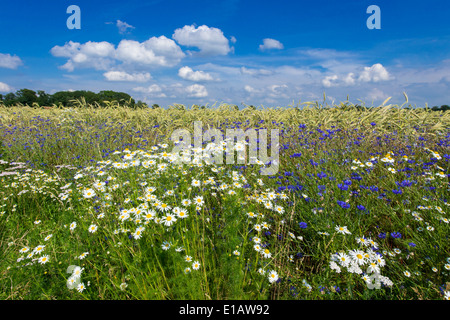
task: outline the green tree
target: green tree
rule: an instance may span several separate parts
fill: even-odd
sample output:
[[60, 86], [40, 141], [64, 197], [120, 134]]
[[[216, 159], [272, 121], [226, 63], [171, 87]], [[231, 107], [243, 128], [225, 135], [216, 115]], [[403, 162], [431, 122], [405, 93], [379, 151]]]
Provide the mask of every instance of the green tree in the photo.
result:
[[50, 104], [54, 104], [58, 105], [61, 104], [66, 107], [71, 107], [75, 106], [73, 100], [82, 100], [83, 97], [87, 105], [88, 104], [95, 104], [95, 102], [101, 102], [97, 94], [91, 91], [81, 90], [74, 91], [60, 91], [55, 93], [50, 97], [49, 102]]
[[46, 92], [42, 90], [38, 90], [37, 93], [38, 97], [37, 102], [39, 105], [40, 106], [48, 106], [50, 105], [50, 101], [51, 95], [46, 93]]
[[10, 106], [15, 104], [16, 103], [17, 103], [15, 94], [11, 92], [9, 93], [7, 93], [4, 98], [5, 105]]
[[115, 101], [119, 102], [119, 104], [123, 105], [128, 102], [131, 101], [131, 106], [135, 106], [135, 101], [129, 94], [122, 92], [117, 92], [109, 90], [105, 90], [107, 91], [100, 91], [98, 94], [98, 99], [100, 100], [99, 104], [100, 103], [104, 101], [111, 101], [109, 102]]
[[37, 102], [38, 98], [35, 91], [29, 89], [23, 88], [25, 89], [21, 89], [16, 92], [16, 99], [18, 103], [22, 103], [22, 104], [31, 106], [34, 102]]
[[131, 107], [138, 108], [148, 108], [148, 107], [147, 103], [143, 102], [140, 100], [138, 100], [137, 103], [133, 104], [135, 105]]
[[73, 99], [72, 92], [66, 91], [60, 91], [53, 94], [50, 99], [50, 103], [58, 105], [61, 104], [66, 107], [69, 105], [69, 101]]
[[84, 97], [87, 104], [93, 104], [96, 102], [100, 103], [100, 100], [99, 95], [91, 91], [76, 91], [77, 94], [76, 95], [78, 99], [82, 97]]

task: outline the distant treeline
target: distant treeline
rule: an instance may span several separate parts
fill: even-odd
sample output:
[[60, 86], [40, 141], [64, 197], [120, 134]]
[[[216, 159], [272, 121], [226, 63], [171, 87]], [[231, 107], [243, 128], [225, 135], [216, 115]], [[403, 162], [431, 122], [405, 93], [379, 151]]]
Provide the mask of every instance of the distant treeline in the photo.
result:
[[[82, 90], [72, 91], [60, 91], [53, 94], [49, 94], [42, 90], [35, 91], [28, 89], [20, 89], [14, 93], [0, 94], [0, 105], [11, 106], [15, 106], [19, 104], [38, 107], [77, 107], [89, 104], [92, 106], [104, 107], [110, 105], [114, 101], [115, 105], [126, 106], [133, 108], [147, 108], [149, 105], [139, 100], [137, 102], [127, 93], [108, 90], [96, 93], [91, 91]], [[340, 107], [344, 109], [354, 109], [363, 110], [370, 109], [370, 107], [358, 105], [351, 105], [345, 104]], [[446, 111], [450, 110], [450, 105], [443, 105], [441, 106], [434, 106], [428, 109], [434, 111]], [[168, 108], [181, 109], [186, 109], [185, 105], [175, 104]], [[193, 105], [192, 109], [204, 109], [208, 107]], [[157, 104], [154, 104], [150, 107], [154, 109], [161, 107]], [[246, 107], [252, 109], [257, 109], [252, 105]], [[239, 111], [238, 105], [232, 106]], [[412, 109], [410, 106], [406, 109]]]
[[439, 107], [437, 106], [432, 107], [431, 110], [436, 111], [446, 111], [450, 110], [450, 106], [448, 105], [443, 105]]
[[96, 93], [91, 91], [80, 90], [74, 91], [60, 91], [53, 94], [49, 94], [42, 90], [35, 91], [28, 89], [21, 89], [14, 93], [11, 92], [4, 95], [0, 94], [0, 103], [1, 103], [7, 106], [14, 106], [19, 104], [31, 106], [50, 107], [54, 106], [73, 107], [79, 106], [79, 102], [84, 100], [86, 104], [103, 107], [107, 105], [106, 101], [110, 102], [115, 101], [121, 106], [126, 105], [137, 108], [149, 107], [147, 104], [139, 100], [136, 102], [129, 94], [121, 92], [117, 92], [109, 90]]
[[[450, 106], [448, 105], [444, 105], [440, 106], [434, 106], [431, 108], [429, 108], [429, 110], [434, 111], [446, 111], [450, 110]], [[349, 106], [347, 105], [343, 107], [346, 108], [350, 109], [355, 108], [359, 110], [369, 109], [372, 107], [363, 106], [359, 105], [355, 105]], [[410, 107], [403, 107], [406, 109], [413, 109]]]

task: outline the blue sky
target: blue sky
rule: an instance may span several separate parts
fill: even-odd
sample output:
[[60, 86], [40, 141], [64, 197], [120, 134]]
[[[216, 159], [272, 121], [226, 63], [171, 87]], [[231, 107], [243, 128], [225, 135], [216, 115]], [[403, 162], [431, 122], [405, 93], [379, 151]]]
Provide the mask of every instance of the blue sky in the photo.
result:
[[[25, 88], [52, 93], [63, 90], [111, 90], [127, 92], [136, 99], [165, 106], [176, 103], [212, 105], [224, 103], [273, 107], [291, 105], [300, 102], [322, 100], [325, 91], [328, 103], [349, 100], [354, 103], [364, 101], [366, 105], [375, 105], [392, 96], [391, 103], [404, 103], [403, 91], [407, 93], [410, 103], [419, 107], [450, 104], [450, 5], [447, 0], [411, 1], [358, 0], [346, 1], [240, 1], [236, 0], [222, 1], [76, 1], [3, 1], [0, 13], [0, 94]], [[66, 23], [70, 15], [66, 11], [69, 5], [78, 5], [81, 11], [81, 29], [68, 29]], [[370, 5], [377, 5], [381, 11], [381, 29], [368, 29], [366, 23], [371, 14], [365, 12]]]

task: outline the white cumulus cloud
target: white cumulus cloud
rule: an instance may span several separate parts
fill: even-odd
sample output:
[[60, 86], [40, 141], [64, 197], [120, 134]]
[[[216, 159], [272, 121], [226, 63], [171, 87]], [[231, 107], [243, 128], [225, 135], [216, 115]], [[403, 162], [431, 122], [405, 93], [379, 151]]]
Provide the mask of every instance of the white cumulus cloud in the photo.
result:
[[119, 31], [119, 33], [123, 34], [127, 32], [129, 28], [130, 29], [134, 29], [135, 27], [127, 23], [120, 20], [117, 20], [116, 23], [116, 25]]
[[182, 28], [176, 29], [172, 36], [179, 44], [190, 47], [195, 47], [199, 49], [201, 54], [208, 55], [226, 55], [233, 50], [229, 47], [229, 40], [225, 37], [223, 33], [220, 29], [203, 25], [196, 28], [194, 25], [187, 25]]
[[142, 66], [165, 66], [170, 67], [176, 65], [185, 55], [177, 44], [173, 40], [169, 39], [164, 36], [153, 37], [143, 42], [131, 40], [122, 40], [117, 47], [106, 41], [96, 42], [89, 41], [83, 44], [70, 41], [62, 46], [54, 46], [51, 50], [52, 55], [56, 57], [64, 57], [69, 59], [61, 68], [71, 72], [76, 68], [94, 68], [97, 70], [109, 70], [115, 65], [120, 62], [127, 66], [133, 66], [137, 65]]
[[12, 92], [13, 90], [10, 86], [5, 83], [1, 82], [0, 83], [0, 92]]
[[359, 80], [364, 82], [368, 82], [372, 81], [374, 82], [390, 80], [391, 78], [389, 72], [385, 69], [383, 65], [379, 63], [375, 64], [370, 67], [364, 67], [364, 69], [361, 73], [359, 77]]
[[158, 85], [157, 84], [153, 84], [148, 87], [139, 87], [133, 88], [133, 91], [142, 93], [150, 95], [151, 97], [155, 97], [162, 98], [166, 97], [166, 94], [162, 92], [162, 88]]
[[189, 86], [185, 89], [188, 94], [189, 98], [190, 97], [200, 98], [208, 96], [208, 93], [206, 87], [202, 85], [196, 84]]
[[346, 75], [346, 76], [343, 80], [346, 85], [354, 85], [355, 83], [354, 73], [351, 72]]
[[391, 80], [392, 77], [385, 67], [378, 63], [369, 67], [365, 67], [359, 72], [350, 72], [345, 75], [339, 76], [335, 74], [334, 75], [326, 76], [322, 81], [323, 86], [328, 87], [337, 86], [342, 85], [351, 86], [362, 83], [377, 82]]
[[113, 64], [114, 46], [106, 41], [96, 42], [89, 41], [83, 44], [70, 41], [63, 46], [54, 46], [51, 50], [52, 55], [56, 57], [62, 57], [69, 58], [68, 60], [61, 68], [72, 72], [76, 67], [87, 68], [94, 68], [97, 70], [106, 70]]
[[245, 85], [244, 88], [245, 91], [251, 94], [255, 94], [261, 92], [257, 89], [256, 89], [249, 85]]
[[16, 69], [19, 66], [23, 64], [22, 60], [17, 56], [16, 55], [12, 56], [10, 54], [6, 54], [0, 53], [0, 68]]
[[107, 81], [119, 81], [140, 82], [145, 82], [151, 79], [151, 77], [150, 73], [146, 72], [147, 73], [134, 73], [130, 74], [124, 71], [109, 71], [103, 74]]
[[264, 50], [275, 49], [282, 49], [284, 48], [283, 44], [279, 41], [274, 39], [269, 38], [265, 38], [264, 40], [263, 38], [263, 44], [259, 46], [259, 50], [264, 51]]
[[330, 76], [326, 76], [322, 81], [323, 86], [328, 87], [329, 87], [333, 86], [337, 84], [336, 80], [338, 80], [338, 76], [336, 75], [332, 75]]
[[170, 67], [178, 64], [185, 55], [177, 44], [172, 40], [164, 36], [153, 37], [143, 42], [142, 43], [134, 40], [122, 40], [117, 47], [115, 58], [123, 62], [130, 64], [152, 65], [165, 66]]
[[208, 73], [206, 73], [202, 71], [193, 71], [190, 67], [186, 66], [183, 67], [178, 70], [178, 74], [181, 78], [192, 81], [197, 81], [195, 82], [202, 81], [212, 81], [214, 80], [212, 76]]

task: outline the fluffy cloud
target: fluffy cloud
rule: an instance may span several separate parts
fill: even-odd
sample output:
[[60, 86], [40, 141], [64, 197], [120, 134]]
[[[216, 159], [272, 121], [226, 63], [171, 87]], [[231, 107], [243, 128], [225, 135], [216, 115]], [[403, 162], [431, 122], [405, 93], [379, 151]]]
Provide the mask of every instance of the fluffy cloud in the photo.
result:
[[170, 67], [178, 64], [185, 55], [177, 44], [172, 40], [164, 36], [153, 37], [141, 43], [133, 40], [122, 40], [119, 44], [116, 51], [116, 58], [124, 63], [129, 64], [153, 65]]
[[151, 77], [150, 73], [136, 73], [130, 74], [126, 72], [122, 71], [109, 71], [103, 74], [107, 81], [120, 81], [139, 82], [145, 82], [151, 79]]
[[125, 65], [164, 66], [170, 67], [176, 65], [185, 55], [177, 44], [173, 40], [169, 39], [164, 36], [153, 37], [141, 43], [133, 40], [122, 40], [119, 44], [116, 49], [113, 44], [105, 41], [101, 42], [94, 42], [90, 41], [83, 44], [70, 41], [63, 46], [54, 46], [51, 50], [52, 55], [56, 57], [64, 57], [69, 59], [61, 68], [71, 72], [76, 68], [94, 68], [97, 70], [110, 70], [117, 62], [121, 62]]
[[287, 95], [288, 90], [288, 86], [285, 84], [280, 85], [276, 84], [272, 85], [271, 85], [268, 87], [269, 91], [268, 96], [272, 98], [288, 98], [288, 93]]
[[249, 85], [245, 85], [244, 88], [245, 91], [251, 94], [260, 93], [260, 90], [256, 89]]
[[361, 73], [359, 77], [359, 80], [365, 82], [369, 82], [374, 81], [372, 82], [385, 81], [390, 80], [391, 78], [390, 74], [388, 72], [381, 64], [377, 63], [378, 64], [375, 64], [370, 67], [365, 67], [363, 71]]
[[193, 71], [190, 67], [186, 66], [179, 69], [178, 74], [181, 78], [192, 81], [197, 81], [195, 82], [202, 81], [212, 81], [214, 80], [212, 76], [208, 73], [206, 73], [202, 71]]
[[128, 30], [129, 29], [134, 29], [135, 27], [127, 23], [120, 20], [117, 20], [116, 23], [116, 25], [118, 29], [120, 34], [125, 34]]
[[193, 25], [189, 26], [187, 25], [182, 28], [176, 29], [172, 37], [174, 39], [180, 44], [185, 46], [198, 48], [201, 51], [198, 53], [205, 55], [227, 55], [232, 49], [230, 48], [228, 39], [224, 36], [223, 32], [219, 29], [212, 27], [211, 28], [205, 25], [200, 26], [197, 28]]
[[146, 94], [152, 97], [155, 97], [162, 98], [166, 97], [166, 94], [162, 92], [162, 88], [158, 85], [157, 84], [153, 84], [148, 87], [139, 87], [133, 88], [133, 91]]
[[264, 51], [264, 50], [275, 49], [283, 49], [284, 47], [282, 43], [277, 40], [268, 38], [264, 38], [266, 39], [263, 39], [263, 44], [259, 46], [259, 50]]
[[5, 83], [1, 82], [0, 83], [0, 92], [9, 92], [13, 91], [11, 87]]
[[323, 86], [328, 87], [329, 87], [333, 86], [337, 84], [336, 80], [338, 80], [338, 76], [336, 75], [332, 75], [330, 76], [326, 76], [322, 81]]
[[351, 72], [346, 75], [346, 76], [343, 80], [346, 85], [354, 85], [355, 83], [354, 73]]
[[289, 89], [288, 85], [284, 84], [278, 85], [280, 84], [271, 84], [273, 85], [268, 85], [263, 88], [259, 89], [255, 89], [255, 88], [249, 85], [244, 85], [244, 90], [252, 96], [257, 96], [261, 98], [265, 97], [276, 98], [287, 98], [289, 94], [287, 94]]
[[113, 63], [113, 57], [115, 50], [113, 45], [105, 41], [99, 42], [95, 42], [89, 41], [83, 44], [70, 41], [63, 46], [54, 46], [51, 50], [51, 54], [56, 57], [62, 57], [69, 58], [68, 60], [61, 68], [71, 72], [77, 67], [86, 68], [93, 68], [97, 70], [107, 70]]
[[342, 84], [348, 86], [352, 86], [358, 83], [378, 82], [383, 81], [391, 80], [393, 78], [385, 68], [381, 64], [377, 63], [369, 67], [364, 67], [358, 76], [353, 72], [348, 73], [342, 77], [342, 81], [339, 81], [339, 76], [335, 74], [334, 75], [326, 76], [322, 81], [323, 86], [328, 87], [337, 86]]
[[196, 84], [189, 86], [185, 89], [188, 94], [189, 98], [190, 97], [200, 98], [208, 96], [208, 93], [206, 87], [202, 85]]
[[15, 69], [19, 66], [23, 64], [21, 59], [17, 56], [12, 56], [9, 54], [4, 54], [0, 53], [0, 68], [4, 68]]
[[269, 87], [270, 91], [274, 92], [275, 93], [279, 92], [279, 90], [283, 88], [287, 88], [288, 86], [284, 84], [282, 85], [278, 85], [274, 84], [276, 85], [272, 85]]

